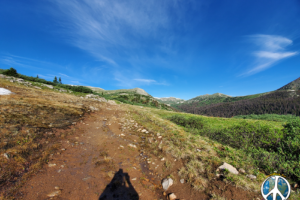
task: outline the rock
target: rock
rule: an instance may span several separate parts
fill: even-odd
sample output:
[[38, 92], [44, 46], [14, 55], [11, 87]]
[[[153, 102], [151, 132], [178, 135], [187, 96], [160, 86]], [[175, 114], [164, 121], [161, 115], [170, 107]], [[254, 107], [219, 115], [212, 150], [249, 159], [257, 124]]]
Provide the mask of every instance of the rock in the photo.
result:
[[55, 88], [51, 85], [44, 84], [42, 85], [51, 89]]
[[53, 187], [57, 190], [61, 189], [57, 186]]
[[166, 158], [162, 158], [161, 161], [164, 161], [165, 159]]
[[177, 198], [175, 194], [173, 193], [172, 193], [168, 195], [168, 199], [171, 200], [175, 200]]
[[136, 178], [131, 179], [134, 181], [138, 179]]
[[239, 171], [240, 173], [245, 174], [246, 173], [244, 169], [240, 168]]
[[184, 182], [184, 179], [180, 179], [180, 181], [183, 185]]
[[169, 187], [173, 185], [173, 180], [170, 178], [165, 178], [167, 179], [163, 179], [162, 184], [162, 186], [165, 191], [168, 190]]
[[158, 139], [161, 139], [162, 137], [163, 136], [158, 136]]
[[34, 88], [39, 89], [43, 89], [39, 87], [37, 87], [39, 86], [34, 86]]
[[120, 145], [120, 148], [124, 148], [124, 146]]
[[61, 92], [67, 92], [67, 90], [63, 89], [58, 90]]
[[51, 198], [54, 197], [59, 196], [61, 193], [61, 191], [59, 190], [52, 192], [47, 195], [47, 196]]
[[81, 179], [84, 181], [85, 181], [91, 178], [92, 177], [87, 177], [85, 178]]
[[294, 188], [297, 188], [298, 186], [298, 184], [296, 182], [294, 185]]
[[74, 125], [76, 125], [76, 122], [71, 123]]
[[48, 164], [48, 167], [52, 167], [56, 166], [56, 164]]
[[148, 138], [148, 142], [151, 143], [153, 142], [153, 139], [152, 138]]
[[146, 132], [148, 130], [144, 129], [140, 132]]
[[197, 148], [196, 150], [197, 152], [201, 152], [201, 150]]
[[130, 144], [128, 144], [128, 146], [133, 148], [137, 148], [136, 145]]
[[252, 175], [247, 175], [247, 177], [253, 180], [257, 178], [256, 176]]
[[122, 134], [119, 136], [123, 137], [126, 135]]
[[4, 153], [3, 156], [7, 159], [9, 160], [10, 155], [6, 153]]
[[224, 163], [224, 164], [220, 166], [217, 170], [218, 171], [227, 169], [230, 173], [236, 174], [240, 174], [239, 173], [236, 168], [229, 164], [225, 162]]

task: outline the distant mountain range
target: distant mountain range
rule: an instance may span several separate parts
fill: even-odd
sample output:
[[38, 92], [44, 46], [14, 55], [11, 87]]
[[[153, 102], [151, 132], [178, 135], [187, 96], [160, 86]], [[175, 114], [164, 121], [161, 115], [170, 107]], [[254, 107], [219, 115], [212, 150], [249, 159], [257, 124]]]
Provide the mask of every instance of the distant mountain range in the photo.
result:
[[[172, 107], [176, 110], [191, 113], [211, 116], [230, 117], [237, 115], [258, 114], [263, 114], [267, 113], [270, 114], [274, 113], [279, 114], [289, 114], [300, 115], [300, 78], [299, 78], [274, 91], [251, 95], [232, 97], [226, 94], [218, 93], [201, 95], [188, 100], [172, 97], [153, 97], [144, 90], [140, 88], [113, 90], [105, 90], [101, 88], [91, 87], [87, 87], [94, 91], [106, 95], [114, 96], [115, 99], [123, 100], [124, 101], [148, 104], [157, 107], [164, 107], [166, 110]], [[141, 94], [141, 97], [137, 96]]]
[[300, 78], [297, 79], [282, 87], [275, 91], [251, 95], [236, 97], [230, 97], [230, 96], [218, 93], [211, 95], [202, 95], [189, 100], [177, 105], [171, 105], [180, 111], [191, 113], [210, 116], [229, 117], [238, 115], [259, 114], [287, 114], [300, 115]]

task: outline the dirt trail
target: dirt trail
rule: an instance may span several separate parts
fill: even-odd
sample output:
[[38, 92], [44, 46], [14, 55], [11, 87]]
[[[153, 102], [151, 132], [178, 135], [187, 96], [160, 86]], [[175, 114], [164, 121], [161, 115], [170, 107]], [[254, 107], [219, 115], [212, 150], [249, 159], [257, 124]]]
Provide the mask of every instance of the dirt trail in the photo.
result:
[[[165, 156], [164, 161], [148, 152], [143, 146], [148, 141], [134, 130], [141, 127], [132, 120], [126, 119], [126, 113], [120, 109], [120, 105], [110, 105], [100, 111], [92, 113], [83, 120], [75, 125], [76, 133], [61, 141], [61, 147], [57, 154], [53, 155], [46, 166], [36, 175], [32, 177], [20, 191], [21, 196], [20, 199], [30, 200], [37, 199], [41, 200], [46, 199], [70, 199], [74, 200], [89, 199], [117, 199], [121, 200], [132, 199], [150, 200], [157, 199], [168, 199], [163, 194], [163, 190], [161, 186], [161, 180], [171, 173], [162, 166], [166, 159], [174, 163], [172, 169], [174, 176], [175, 183], [166, 193], [174, 192], [178, 199], [210, 199], [209, 195], [204, 192], [197, 192], [191, 188], [189, 184], [179, 182], [179, 178], [177, 175], [178, 169], [183, 165], [182, 161], [176, 161], [171, 157]], [[226, 189], [232, 199], [251, 199], [253, 198], [245, 198], [248, 193], [238, 193], [234, 195], [237, 191], [235, 187], [226, 185], [220, 181], [210, 187], [211, 190], [223, 190], [222, 187]]]

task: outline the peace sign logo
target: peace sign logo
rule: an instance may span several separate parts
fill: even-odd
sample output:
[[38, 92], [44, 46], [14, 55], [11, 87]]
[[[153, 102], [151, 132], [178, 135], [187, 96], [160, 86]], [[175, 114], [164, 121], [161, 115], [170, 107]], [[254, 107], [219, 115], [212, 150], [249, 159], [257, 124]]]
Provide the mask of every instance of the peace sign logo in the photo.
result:
[[290, 194], [291, 189], [290, 185], [286, 179], [280, 176], [271, 176], [264, 181], [261, 187], [261, 193], [265, 200], [287, 200]]

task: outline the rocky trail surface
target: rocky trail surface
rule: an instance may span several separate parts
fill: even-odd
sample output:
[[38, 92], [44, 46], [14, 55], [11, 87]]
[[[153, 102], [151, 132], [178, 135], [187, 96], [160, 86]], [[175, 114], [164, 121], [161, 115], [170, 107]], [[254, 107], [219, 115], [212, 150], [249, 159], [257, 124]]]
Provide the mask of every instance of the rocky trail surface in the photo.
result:
[[[146, 149], [141, 148], [144, 142], [143, 138], [134, 133], [130, 127], [137, 129], [144, 130], [132, 120], [128, 120], [124, 118], [125, 112], [118, 110], [119, 106], [113, 105], [106, 108], [106, 110], [93, 113], [84, 120], [74, 125], [77, 131], [75, 134], [66, 139], [61, 141], [61, 148], [57, 154], [51, 156], [48, 164], [21, 189], [22, 199], [29, 199], [106, 199], [143, 199], [147, 200], [160, 199], [166, 199], [168, 194], [174, 192], [178, 194], [183, 190], [182, 197], [187, 196], [189, 200], [192, 195], [199, 195], [192, 191], [188, 186], [181, 183], [174, 184], [164, 196], [161, 181], [165, 174], [163, 171], [162, 166], [166, 158], [160, 159], [148, 153]], [[207, 196], [203, 194], [203, 199], [207, 199]], [[178, 161], [178, 166], [182, 165]]]

